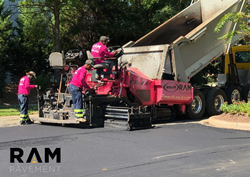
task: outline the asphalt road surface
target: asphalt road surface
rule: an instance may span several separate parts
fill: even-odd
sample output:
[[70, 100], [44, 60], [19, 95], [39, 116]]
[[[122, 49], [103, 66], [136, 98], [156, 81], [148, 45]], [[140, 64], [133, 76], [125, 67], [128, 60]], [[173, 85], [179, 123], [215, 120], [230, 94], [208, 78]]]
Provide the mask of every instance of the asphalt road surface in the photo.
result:
[[[45, 176], [76, 177], [80, 176], [89, 177], [176, 177], [184, 176], [197, 177], [209, 176], [222, 177], [246, 177], [250, 176], [250, 133], [245, 131], [228, 130], [209, 127], [200, 124], [192, 123], [177, 123], [173, 124], [161, 125], [151, 129], [141, 130], [128, 132], [123, 128], [110, 127], [91, 129], [83, 129], [77, 128], [34, 124], [34, 125], [0, 128], [0, 177], [17, 176]], [[57, 148], [61, 148], [61, 163], [56, 163], [57, 156], [48, 163], [45, 163], [45, 148], [50, 148], [52, 152]], [[21, 148], [24, 152], [22, 159], [25, 163], [18, 163], [16, 159], [14, 163], [10, 163], [10, 148]], [[26, 163], [27, 158], [32, 148], [37, 148], [43, 163]]]

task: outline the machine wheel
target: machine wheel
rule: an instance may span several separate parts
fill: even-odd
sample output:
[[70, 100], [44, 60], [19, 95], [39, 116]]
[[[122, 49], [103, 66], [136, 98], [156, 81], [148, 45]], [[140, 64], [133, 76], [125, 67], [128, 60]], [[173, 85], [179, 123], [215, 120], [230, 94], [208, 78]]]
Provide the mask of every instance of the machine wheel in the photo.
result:
[[176, 118], [176, 114], [177, 116], [176, 110], [174, 108], [170, 108], [171, 112], [171, 115], [169, 119], [168, 118], [168, 122], [173, 122]]
[[[206, 88], [202, 90], [201, 90], [205, 98], [205, 100], [206, 100], [208, 92], [213, 88]], [[206, 108], [203, 116], [204, 117], [209, 117], [209, 116], [206, 111]]]
[[133, 130], [132, 125], [133, 124], [127, 123], [127, 131], [132, 131]]
[[237, 102], [241, 101], [241, 89], [239, 87], [235, 86], [229, 86], [229, 87], [225, 89], [225, 90], [227, 97], [228, 103], [231, 104], [235, 102]]
[[206, 98], [206, 111], [208, 115], [208, 116], [217, 115], [221, 114], [222, 112], [220, 108], [224, 103], [226, 100], [227, 102], [227, 97], [224, 91], [220, 89], [213, 89], [209, 91]]
[[246, 103], [247, 102], [250, 100], [250, 86], [249, 85], [245, 85], [247, 86], [244, 86], [242, 91], [242, 95], [243, 101], [244, 99]]
[[203, 94], [200, 90], [194, 90], [194, 93], [193, 100], [187, 107], [186, 112], [187, 112], [186, 116], [190, 119], [197, 120], [197, 119], [201, 119], [205, 111], [205, 98]]

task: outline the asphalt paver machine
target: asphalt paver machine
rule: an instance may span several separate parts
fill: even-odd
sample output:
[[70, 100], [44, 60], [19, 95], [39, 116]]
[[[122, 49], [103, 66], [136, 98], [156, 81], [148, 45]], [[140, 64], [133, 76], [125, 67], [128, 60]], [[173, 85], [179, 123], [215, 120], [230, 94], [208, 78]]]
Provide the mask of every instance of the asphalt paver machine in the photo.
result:
[[[190, 78], [195, 75], [209, 64], [214, 59], [224, 54], [228, 47], [219, 37], [234, 29], [234, 23], [228, 22], [223, 28], [220, 33], [214, 33], [214, 29], [220, 20], [226, 13], [242, 11], [245, 1], [239, 0], [199, 0], [188, 7], [144, 36], [136, 42], [130, 42], [126, 44], [119, 50], [118, 55], [111, 59], [116, 63], [111, 74], [107, 78], [103, 72], [101, 80], [95, 80], [95, 75], [96, 69], [102, 70], [108, 67], [104, 65], [96, 65], [93, 70], [89, 71], [86, 76], [86, 81], [90, 87], [95, 88], [95, 92], [85, 92], [83, 96], [85, 115], [87, 121], [85, 124], [92, 127], [103, 127], [105, 122], [126, 122], [128, 130], [151, 127], [153, 122], [164, 120], [169, 121], [173, 121], [177, 114], [184, 114], [193, 119], [200, 119], [206, 110], [211, 114], [220, 114], [220, 106], [227, 100], [224, 91], [229, 85], [219, 88], [212, 88], [204, 93], [205, 88], [194, 89], [189, 82]], [[48, 89], [40, 99], [39, 114], [39, 118], [34, 119], [43, 122], [70, 124], [78, 124], [81, 122], [76, 122], [73, 110], [72, 98], [70, 93], [52, 92]], [[63, 70], [69, 59], [73, 64], [73, 60], [81, 54], [72, 52], [66, 55], [59, 53], [52, 53], [49, 58], [51, 67]], [[68, 69], [73, 72], [68, 74], [67, 81], [69, 81], [74, 71], [78, 66], [71, 64]], [[242, 37], [238, 35], [231, 40], [233, 45]], [[209, 103], [206, 98], [207, 92], [212, 98]], [[88, 51], [88, 59], [94, 59]]]

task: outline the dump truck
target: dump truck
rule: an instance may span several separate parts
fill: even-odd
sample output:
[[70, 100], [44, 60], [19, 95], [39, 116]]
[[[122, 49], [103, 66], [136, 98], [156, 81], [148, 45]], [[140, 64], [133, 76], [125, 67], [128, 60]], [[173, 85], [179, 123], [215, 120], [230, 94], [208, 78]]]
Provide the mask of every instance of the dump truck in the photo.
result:
[[[239, 46], [231, 47], [226, 44], [224, 40], [218, 38], [233, 30], [237, 29], [237, 25], [228, 21], [219, 33], [214, 33], [214, 29], [222, 17], [229, 12], [239, 12], [244, 10], [245, 1], [239, 0], [200, 0], [193, 3], [188, 7], [135, 42], [129, 42], [122, 47], [114, 58], [110, 58], [116, 63], [111, 74], [107, 75], [104, 71], [108, 66], [99, 64], [94, 66], [94, 70], [89, 71], [86, 76], [86, 81], [90, 87], [95, 88], [95, 93], [87, 91], [83, 94], [84, 107], [86, 122], [82, 124], [87, 126], [96, 127], [103, 127], [105, 122], [126, 122], [128, 130], [151, 127], [153, 122], [162, 121], [173, 121], [177, 114], [183, 114], [192, 119], [201, 119], [205, 112], [209, 115], [216, 115], [221, 113], [220, 107], [226, 101], [231, 103], [242, 99], [249, 100], [249, 70], [250, 66], [249, 51], [249, 46]], [[43, 123], [80, 124], [75, 118], [71, 94], [69, 92], [61, 93], [61, 88], [58, 92], [54, 92], [49, 88], [39, 99], [39, 118], [34, 119]], [[195, 88], [189, 83], [190, 79], [207, 66], [219, 56], [223, 56], [224, 66], [224, 73], [218, 76], [218, 87], [201, 87]], [[76, 52], [66, 53], [66, 55], [57, 52], [51, 54], [49, 59], [52, 68], [62, 70], [66, 67], [70, 72], [67, 73], [67, 83], [69, 83], [74, 71], [78, 66], [73, 62], [80, 54]], [[242, 36], [236, 34], [231, 41], [232, 45], [236, 44]], [[97, 69], [101, 70], [101, 80], [95, 80], [95, 74]], [[96, 60], [89, 51], [87, 51], [88, 59]]]

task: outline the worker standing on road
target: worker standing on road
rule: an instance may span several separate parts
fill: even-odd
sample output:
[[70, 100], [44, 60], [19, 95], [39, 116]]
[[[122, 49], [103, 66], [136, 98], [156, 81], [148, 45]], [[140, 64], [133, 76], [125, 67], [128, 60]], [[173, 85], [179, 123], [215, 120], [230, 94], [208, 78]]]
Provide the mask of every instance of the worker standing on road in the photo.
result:
[[36, 76], [35, 72], [31, 71], [25, 74], [27, 75], [23, 77], [20, 80], [18, 90], [18, 99], [20, 107], [20, 124], [23, 125], [26, 123], [27, 124], [31, 124], [33, 123], [30, 119], [28, 115], [28, 97], [30, 90], [37, 87], [37, 85], [30, 85], [30, 80], [31, 80], [36, 77]]
[[83, 119], [83, 115], [84, 117], [83, 108], [82, 92], [86, 87], [86, 89], [90, 89], [90, 88], [85, 81], [86, 73], [87, 75], [87, 70], [90, 70], [93, 65], [93, 61], [91, 60], [87, 60], [84, 65], [76, 70], [71, 81], [69, 85], [69, 89], [71, 93], [74, 107], [74, 111], [76, 116], [77, 121], [85, 122], [87, 120]]
[[[111, 75], [113, 66], [114, 65], [112, 61], [105, 60], [105, 56], [109, 57], [113, 57], [117, 52], [116, 50], [114, 53], [109, 52], [106, 45], [107, 45], [108, 41], [109, 43], [109, 38], [105, 36], [101, 36], [99, 42], [93, 45], [91, 50], [91, 54], [96, 58], [101, 58], [95, 60], [95, 64], [99, 64], [104, 62], [108, 64], [109, 66], [106, 73], [108, 74], [110, 73]], [[99, 70], [97, 70], [96, 73], [96, 79], [99, 79], [100, 75]]]

